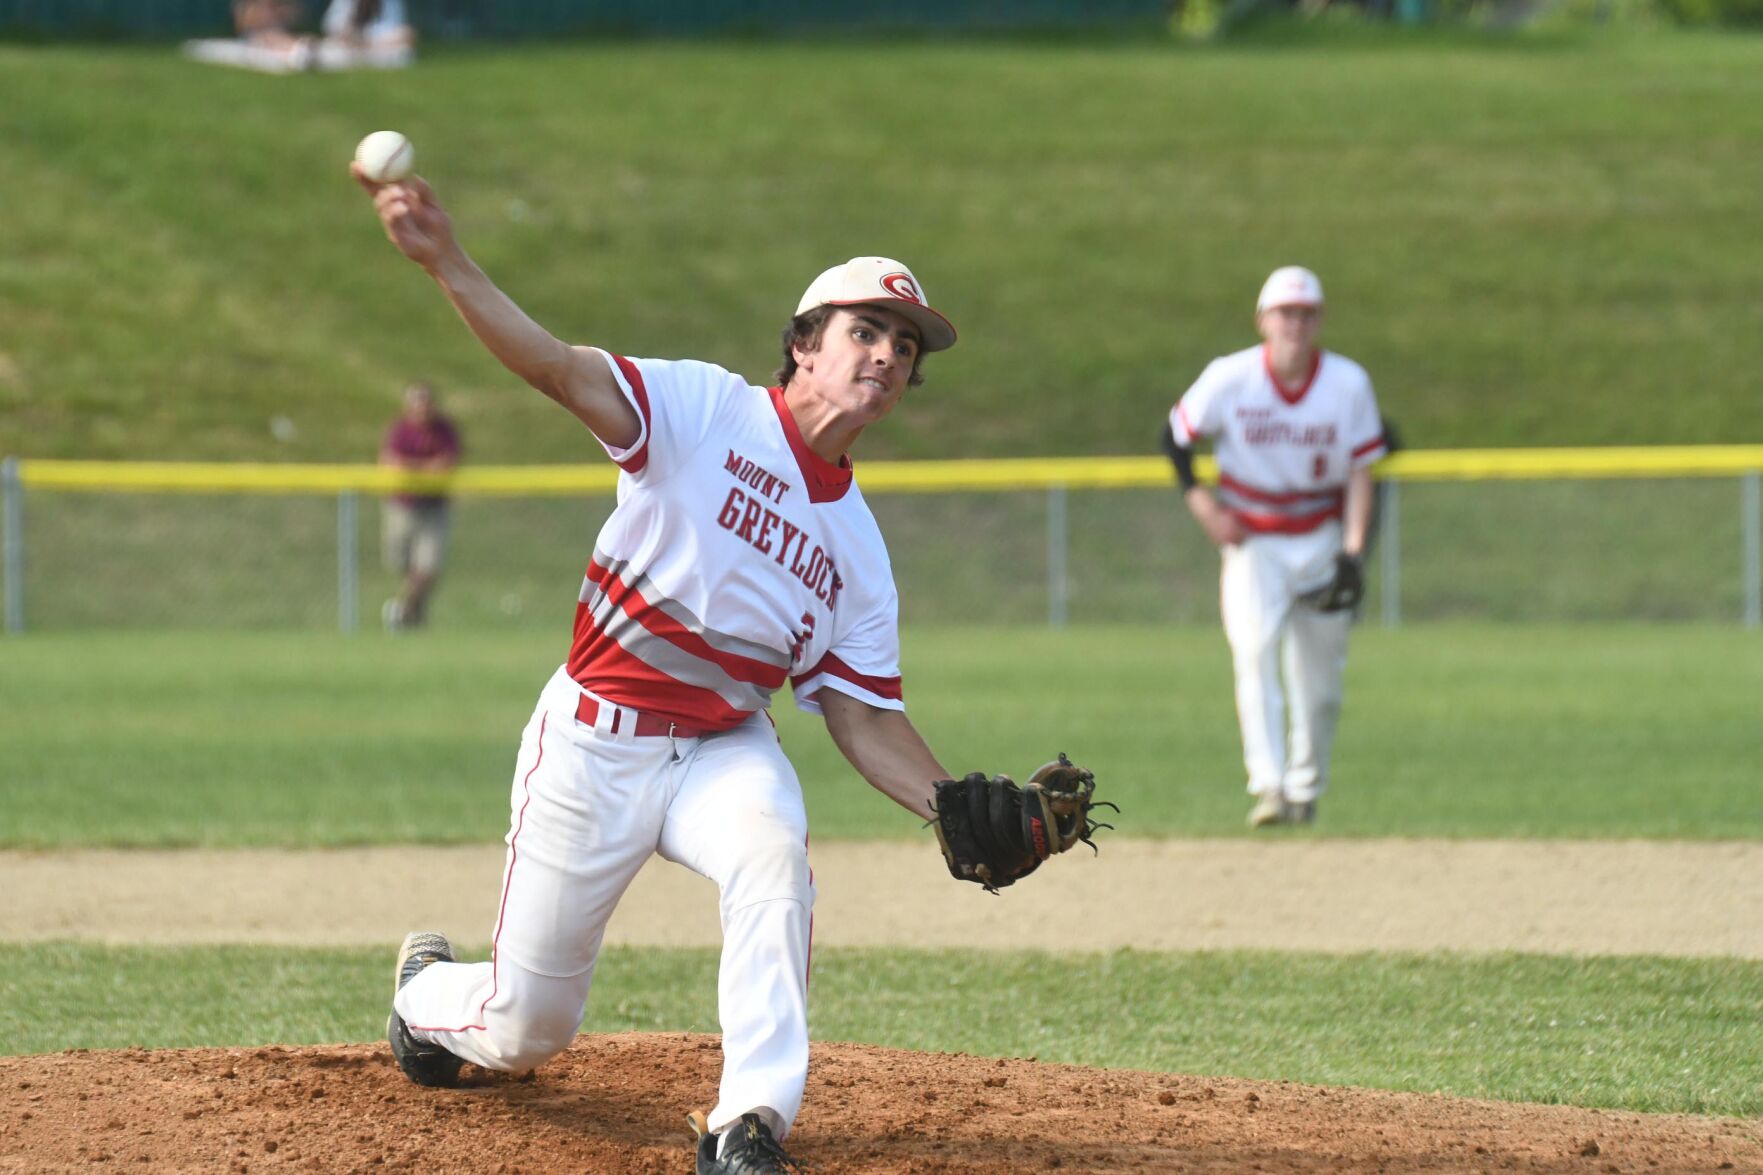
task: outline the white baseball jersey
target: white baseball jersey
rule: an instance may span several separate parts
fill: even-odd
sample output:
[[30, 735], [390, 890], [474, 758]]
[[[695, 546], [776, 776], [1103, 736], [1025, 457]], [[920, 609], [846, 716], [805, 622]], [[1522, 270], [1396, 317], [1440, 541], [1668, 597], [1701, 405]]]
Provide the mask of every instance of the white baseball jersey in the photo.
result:
[[1171, 411], [1170, 420], [1177, 443], [1190, 448], [1198, 437], [1211, 438], [1219, 471], [1218, 499], [1253, 533], [1304, 534], [1342, 515], [1345, 485], [1350, 471], [1370, 464], [1387, 454], [1380, 416], [1369, 376], [1358, 363], [1329, 351], [1319, 351], [1308, 379], [1297, 388], [1284, 387], [1269, 366], [1265, 346], [1256, 346], [1213, 360]]
[[568, 671], [574, 680], [602, 698], [698, 728], [727, 731], [769, 705], [773, 692], [790, 679], [798, 707], [818, 713], [817, 691], [829, 687], [881, 708], [902, 709], [895, 586], [884, 541], [854, 479], [849, 457], [830, 464], [808, 448], [778, 388], [756, 388], [720, 367], [698, 361], [635, 360], [607, 354], [607, 359], [642, 423], [641, 435], [629, 449], [607, 448], [620, 470], [617, 506], [601, 530], [580, 593]]

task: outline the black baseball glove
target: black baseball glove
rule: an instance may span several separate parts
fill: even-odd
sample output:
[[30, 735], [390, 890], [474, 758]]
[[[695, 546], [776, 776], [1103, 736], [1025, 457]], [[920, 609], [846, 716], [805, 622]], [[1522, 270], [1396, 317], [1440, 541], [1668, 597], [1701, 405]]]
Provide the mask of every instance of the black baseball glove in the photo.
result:
[[1298, 597], [1298, 601], [1325, 613], [1355, 608], [1363, 598], [1364, 586], [1361, 559], [1342, 552], [1337, 554], [1334, 575], [1330, 582]]
[[943, 780], [935, 783], [935, 835], [953, 878], [974, 881], [992, 893], [1033, 872], [1044, 860], [1081, 842], [1095, 846], [1089, 837], [1098, 828], [1112, 827], [1090, 820], [1089, 811], [1099, 805], [1116, 809], [1114, 804], [1097, 805], [1092, 798], [1095, 784], [1092, 772], [1076, 766], [1062, 752], [1057, 759], [1040, 767], [1022, 787], [1007, 776], [972, 773], [959, 780]]

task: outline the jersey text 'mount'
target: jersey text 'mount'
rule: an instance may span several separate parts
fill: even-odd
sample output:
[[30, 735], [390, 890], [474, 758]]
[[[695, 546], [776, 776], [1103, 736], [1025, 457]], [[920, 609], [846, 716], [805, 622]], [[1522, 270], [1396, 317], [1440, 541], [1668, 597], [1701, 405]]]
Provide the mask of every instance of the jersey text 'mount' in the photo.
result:
[[791, 489], [791, 485], [754, 462], [730, 449], [724, 467], [740, 481], [759, 491], [762, 495], [774, 502], [780, 502], [784, 494]]

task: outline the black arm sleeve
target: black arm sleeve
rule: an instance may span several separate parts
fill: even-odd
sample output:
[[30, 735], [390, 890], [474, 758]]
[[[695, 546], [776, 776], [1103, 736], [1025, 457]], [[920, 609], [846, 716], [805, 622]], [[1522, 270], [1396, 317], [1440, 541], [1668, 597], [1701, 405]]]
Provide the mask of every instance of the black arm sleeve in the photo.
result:
[[1400, 435], [1395, 425], [1388, 417], [1380, 416], [1380, 424], [1386, 449], [1386, 454], [1395, 454], [1402, 446]]
[[1171, 459], [1181, 489], [1184, 493], [1198, 483], [1193, 470], [1193, 450], [1177, 443], [1173, 431], [1173, 426], [1166, 422], [1161, 438], [1162, 448]]

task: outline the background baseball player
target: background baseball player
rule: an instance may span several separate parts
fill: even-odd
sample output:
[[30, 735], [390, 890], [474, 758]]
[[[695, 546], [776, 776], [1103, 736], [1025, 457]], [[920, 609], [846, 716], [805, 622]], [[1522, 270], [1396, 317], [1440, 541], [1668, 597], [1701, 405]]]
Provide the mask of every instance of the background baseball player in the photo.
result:
[[[719, 1102], [699, 1126], [698, 1172], [745, 1173], [795, 1169], [781, 1145], [800, 1109], [808, 1058], [806, 1002], [812, 896], [802, 791], [764, 709], [787, 679], [801, 708], [822, 714], [832, 738], [862, 777], [923, 821], [938, 818], [934, 798], [950, 795], [944, 851], [953, 874], [996, 888], [1032, 870], [1043, 857], [1087, 836], [1088, 774], [1066, 762], [1042, 769], [1082, 790], [1041, 806], [1037, 790], [975, 776], [953, 782], [903, 712], [894, 579], [877, 525], [854, 481], [848, 447], [920, 381], [920, 357], [953, 345], [957, 334], [899, 262], [864, 256], [826, 270], [807, 288], [785, 333], [778, 387], [760, 389], [709, 363], [636, 359], [560, 342], [528, 318], [465, 254], [428, 186], [419, 179], [376, 186], [354, 165], [396, 247], [429, 272], [479, 339], [503, 364], [584, 422], [620, 469], [617, 506], [599, 534], [579, 592], [570, 656], [545, 687], [523, 735], [513, 780], [506, 874], [490, 962], [459, 964], [443, 935], [413, 933], [401, 948], [389, 1040], [403, 1072], [422, 1085], [453, 1085], [464, 1060], [503, 1071], [530, 1068], [567, 1048], [579, 1028], [606, 922], [640, 866], [655, 852], [718, 882], [724, 940], [718, 990], [724, 1061]], [[994, 836], [986, 818], [993, 793], [1017, 800], [1027, 836]], [[975, 837], [1040, 845], [1026, 857], [974, 850]]]
[[[382, 606], [382, 621], [388, 632], [421, 627], [426, 623], [429, 598], [443, 570], [451, 517], [450, 500], [443, 494], [396, 494], [383, 501], [382, 551], [386, 568], [401, 577], [399, 591]], [[379, 465], [411, 472], [444, 473], [454, 468], [461, 456], [458, 426], [438, 409], [432, 387], [418, 381], [405, 387], [400, 415], [387, 426], [379, 451]]]
[[[1221, 608], [1232, 656], [1253, 826], [1314, 820], [1317, 799], [1326, 788], [1330, 752], [1341, 705], [1351, 611], [1362, 596], [1362, 566], [1373, 499], [1369, 466], [1387, 452], [1370, 378], [1356, 362], [1315, 346], [1323, 312], [1323, 289], [1315, 274], [1301, 267], [1284, 267], [1269, 276], [1257, 300], [1256, 323], [1264, 344], [1213, 360], [1170, 412], [1164, 440], [1190, 511], [1222, 555]], [[1213, 440], [1219, 473], [1217, 494], [1195, 483], [1191, 449], [1201, 437]]]

